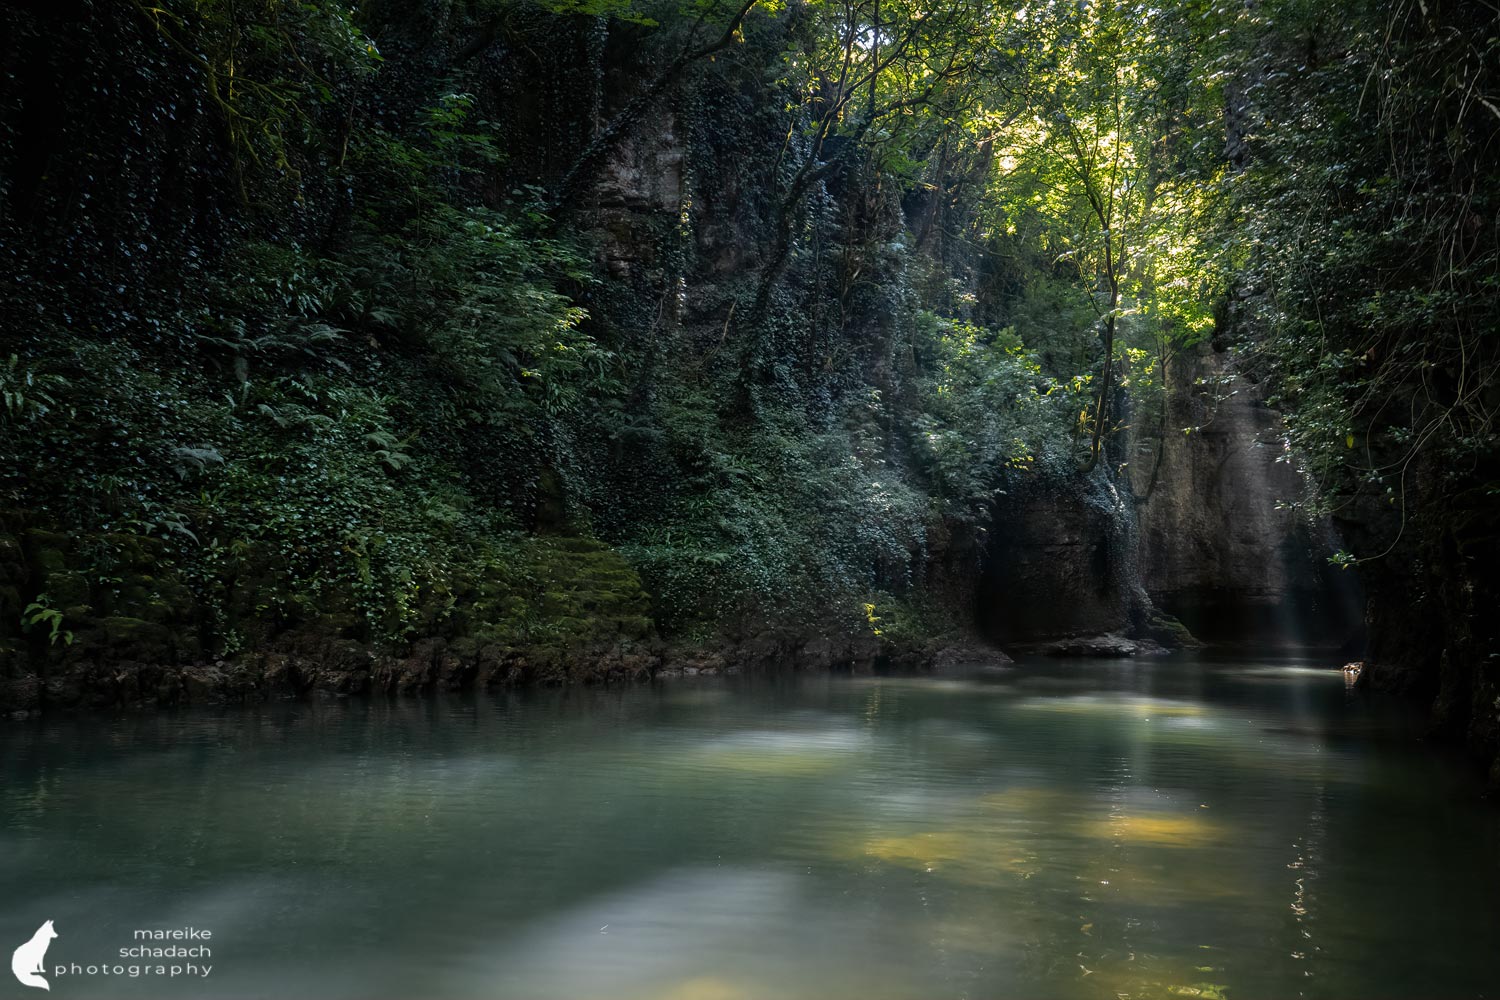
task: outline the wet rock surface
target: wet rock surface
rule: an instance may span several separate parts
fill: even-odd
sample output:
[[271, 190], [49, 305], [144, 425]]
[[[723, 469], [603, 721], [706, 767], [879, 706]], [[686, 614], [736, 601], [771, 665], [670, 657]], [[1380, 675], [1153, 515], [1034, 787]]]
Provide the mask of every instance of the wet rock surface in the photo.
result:
[[310, 644], [305, 636], [292, 646], [205, 663], [177, 665], [119, 661], [49, 679], [28, 675], [0, 681], [0, 714], [21, 719], [45, 710], [77, 710], [259, 702], [312, 697], [387, 696], [501, 688], [528, 684], [621, 683], [685, 677], [778, 672], [837, 672], [863, 674], [936, 670], [973, 665], [997, 667], [1011, 662], [1004, 653], [963, 636], [908, 643], [886, 641], [865, 634], [805, 639], [788, 630], [769, 630], [736, 640], [703, 644], [632, 642], [589, 649], [510, 648], [466, 638], [421, 640], [401, 654], [384, 654], [336, 639]]
[[1044, 643], [1027, 644], [1017, 647], [1018, 651], [1056, 657], [1083, 658], [1128, 658], [1141, 656], [1162, 655], [1171, 651], [1166, 647], [1150, 639], [1133, 639], [1115, 633], [1095, 636], [1072, 637]]

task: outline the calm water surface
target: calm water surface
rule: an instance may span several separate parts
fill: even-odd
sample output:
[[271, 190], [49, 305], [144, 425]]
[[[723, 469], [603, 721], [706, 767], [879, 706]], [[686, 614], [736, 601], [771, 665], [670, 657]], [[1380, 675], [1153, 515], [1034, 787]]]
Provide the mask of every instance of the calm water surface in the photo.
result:
[[[1477, 801], [1473, 777], [1456, 762], [1410, 744], [1412, 720], [1346, 695], [1340, 674], [1283, 660], [1057, 663], [935, 677], [687, 680], [639, 687], [368, 704], [343, 702], [0, 724], [0, 951], [21, 943], [49, 917], [59, 930], [45, 963], [131, 963], [116, 956], [136, 928], [193, 926], [212, 930], [213, 972], [199, 981], [49, 974], [55, 997], [495, 998], [499, 1000], [935, 1000], [939, 998], [1472, 997], [1500, 995], [1500, 809]], [[37, 995], [6, 979], [0, 995]]]

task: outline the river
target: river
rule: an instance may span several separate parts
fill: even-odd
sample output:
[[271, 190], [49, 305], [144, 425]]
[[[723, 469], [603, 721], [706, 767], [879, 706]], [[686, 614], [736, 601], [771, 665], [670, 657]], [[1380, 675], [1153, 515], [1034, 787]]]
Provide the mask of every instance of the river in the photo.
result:
[[[1339, 672], [1294, 659], [1244, 656], [1150, 661], [1051, 662], [921, 677], [692, 678], [651, 685], [371, 702], [338, 701], [8, 722], [0, 726], [0, 923], [12, 949], [50, 918], [56, 929], [43, 965], [57, 997], [458, 998], [462, 1000], [910, 1000], [1028, 998], [1480, 997], [1500, 994], [1500, 817], [1464, 764], [1416, 743], [1417, 722], [1399, 709], [1347, 694]], [[140, 929], [211, 931], [208, 958], [120, 958]]]

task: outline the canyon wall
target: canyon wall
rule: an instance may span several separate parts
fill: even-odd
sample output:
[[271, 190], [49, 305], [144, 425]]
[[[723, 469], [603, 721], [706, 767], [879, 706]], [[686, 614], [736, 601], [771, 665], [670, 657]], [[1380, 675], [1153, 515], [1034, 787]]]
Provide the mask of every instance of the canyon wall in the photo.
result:
[[1362, 615], [1357, 574], [1329, 566], [1328, 558], [1341, 547], [1330, 521], [1309, 517], [1304, 508], [1308, 487], [1286, 448], [1279, 414], [1267, 405], [1257, 386], [1235, 370], [1232, 353], [1204, 344], [1186, 350], [1169, 361], [1165, 404], [1153, 427], [1148, 419], [1132, 424], [1127, 446], [1131, 459], [1126, 471], [1138, 515], [1138, 561], [1141, 583], [1158, 607], [1178, 618], [1203, 641], [1341, 645], [1352, 638]]
[[1363, 596], [1357, 573], [1332, 567], [1328, 559], [1341, 547], [1334, 523], [1305, 513], [1306, 484], [1286, 451], [1279, 414], [1268, 406], [1258, 388], [1234, 369], [1232, 354], [1203, 343], [1169, 359], [1163, 403], [1155, 408], [1135, 405], [1121, 392], [1130, 425], [1110, 450], [1109, 461], [1085, 476], [1013, 477], [997, 504], [977, 605], [978, 623], [999, 643], [1049, 643], [1060, 651], [1128, 651], [1121, 643], [1083, 644], [1078, 641], [1107, 633], [1172, 645], [1187, 640], [1178, 623], [1199, 642], [1358, 650], [1362, 638]]

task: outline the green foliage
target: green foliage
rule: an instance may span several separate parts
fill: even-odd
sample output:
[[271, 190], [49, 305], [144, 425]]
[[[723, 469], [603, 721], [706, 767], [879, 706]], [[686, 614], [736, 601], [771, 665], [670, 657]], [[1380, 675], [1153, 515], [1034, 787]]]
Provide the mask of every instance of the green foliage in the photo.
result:
[[[30, 440], [0, 452], [10, 505], [44, 510], [87, 535], [122, 531], [158, 540], [207, 610], [207, 628], [226, 649], [323, 615], [353, 616], [360, 636], [389, 642], [452, 626], [479, 607], [510, 609], [485, 629], [505, 641], [538, 641], [585, 614], [550, 591], [545, 578], [575, 556], [526, 541], [534, 530], [597, 531], [629, 558], [647, 584], [657, 625], [670, 633], [789, 617], [844, 616], [857, 626], [870, 595], [904, 603], [919, 588], [931, 531], [942, 519], [982, 517], [1003, 473], [1051, 475], [1069, 467], [1070, 431], [1089, 385], [1088, 294], [1055, 263], [1065, 246], [1055, 220], [1038, 214], [1045, 236], [1017, 235], [1033, 262], [1017, 295], [975, 301], [908, 229], [901, 199], [962, 183], [984, 159], [986, 117], [1014, 105], [1022, 72], [1041, 52], [1011, 11], [949, 2], [934, 8], [885, 1], [851, 6], [760, 4], [681, 94], [690, 154], [683, 211], [623, 238], [662, 271], [647, 283], [603, 279], [592, 266], [601, 251], [539, 213], [548, 179], [520, 165], [539, 126], [492, 97], [494, 80], [392, 59], [417, 44], [421, 16], [376, 3], [361, 14], [325, 3], [130, 6], [137, 60], [173, 70], [172, 85], [217, 127], [181, 134], [240, 207], [177, 248], [145, 248], [163, 267], [134, 277], [143, 292], [125, 309], [101, 293], [113, 279], [96, 262], [77, 294], [60, 290], [14, 338], [4, 385], [5, 420], [28, 425]], [[489, 44], [547, 48], [561, 29], [595, 44], [601, 17], [645, 38], [644, 74], [714, 40], [742, 4], [630, 5], [611, 3], [522, 5], [491, 2], [446, 9], [463, 61]], [[732, 289], [709, 334], [669, 318], [668, 295], [703, 276], [694, 226], [724, 187], [762, 194], [735, 237], [762, 240], [767, 264]], [[602, 98], [568, 72], [523, 84], [548, 91], [546, 113], [601, 114]], [[579, 149], [543, 139], [554, 172]], [[746, 144], [784, 150], [777, 162], [741, 155]], [[143, 227], [127, 190], [110, 206]], [[1011, 315], [986, 327], [973, 311]]]
[[[906, 638], [937, 627], [921, 591], [936, 529], [982, 518], [1006, 479], [1070, 477], [1103, 454], [1127, 419], [1163, 423], [1172, 360], [1238, 318], [1271, 331], [1259, 363], [1290, 408], [1291, 433], [1325, 483], [1363, 478], [1396, 500], [1412, 456], [1429, 449], [1481, 479], [1494, 450], [1491, 315], [1495, 290], [1494, 193], [1481, 172], [1500, 112], [1488, 107], [1495, 42], [1443, 5], [1389, 16], [1364, 3], [1323, 14], [1313, 4], [1090, 4], [619, 2], [368, 3], [132, 2], [89, 6], [97, 32], [70, 25], [57, 43], [75, 74], [30, 60], [0, 88], [0, 247], [14, 264], [0, 356], [0, 500], [89, 538], [89, 579], [116, 580], [118, 536], [144, 539], [191, 591], [216, 649], [237, 649], [305, 622], [336, 617], [349, 637], [388, 643], [455, 629], [518, 645], [642, 637], [654, 626], [676, 635], [827, 617]], [[637, 130], [670, 121], [684, 153], [678, 174]], [[618, 171], [553, 219], [540, 206], [596, 182], [605, 163]], [[62, 613], [38, 601], [25, 613], [57, 635]], [[78, 118], [56, 134], [38, 124], [66, 104]], [[1319, 57], [1296, 75], [1284, 67], [1305, 42]], [[4, 55], [47, 36], [34, 18]], [[1224, 107], [1246, 118], [1223, 140]]]
[[[491, 136], [471, 123], [472, 99], [449, 93], [393, 129], [369, 123], [344, 138], [345, 161], [321, 168], [341, 173], [354, 206], [344, 237], [330, 248], [298, 239], [270, 206], [184, 292], [152, 301], [113, 335], [40, 306], [27, 330], [9, 330], [10, 359], [1, 369], [5, 421], [26, 433], [7, 435], [0, 457], [7, 506], [45, 512], [86, 536], [124, 531], [158, 539], [196, 591], [223, 648], [235, 648], [259, 632], [347, 609], [361, 618], [360, 634], [386, 642], [438, 627], [431, 609], [501, 557], [503, 543], [530, 514], [528, 491], [587, 399], [612, 390], [612, 356], [579, 330], [586, 314], [556, 287], [588, 280], [574, 250], [535, 234], [538, 220], [523, 207], [508, 211], [476, 204], [463, 179], [498, 162]], [[268, 34], [250, 30], [261, 13], [214, 7], [207, 18], [188, 21], [156, 10], [160, 30], [209, 54], [234, 31], [218, 17], [237, 18], [236, 52], [324, 46], [329, 38], [285, 24]], [[292, 121], [309, 128], [326, 94], [276, 79], [245, 84], [234, 121], [276, 105], [279, 124], [260, 129], [242, 154], [269, 169], [269, 151], [282, 158]], [[264, 52], [239, 64], [245, 73], [271, 66]], [[304, 4], [298, 16], [316, 17], [317, 7]]]
[[3, 418], [14, 429], [18, 430], [47, 416], [69, 389], [67, 378], [54, 374], [38, 373], [21, 364], [19, 356], [13, 352], [0, 370], [0, 399], [3, 403]]
[[1026, 294], [1062, 283], [1092, 311], [1058, 332], [1016, 325], [1028, 343], [1047, 355], [1058, 375], [1087, 374], [1095, 397], [1084, 417], [1093, 433], [1087, 465], [1120, 422], [1113, 399], [1116, 385], [1130, 390], [1137, 420], [1160, 414], [1166, 367], [1172, 356], [1205, 340], [1215, 327], [1214, 310], [1228, 289], [1230, 265], [1215, 245], [1225, 203], [1219, 192], [1226, 168], [1218, 148], [1201, 137], [1214, 134], [1221, 96], [1215, 87], [1202, 88], [1193, 70], [1214, 29], [1207, 11], [1110, 2], [1090, 6], [1043, 4], [1027, 10], [1022, 46], [1030, 64], [1026, 113], [987, 111], [1002, 137], [978, 236], [1017, 259]]
[[1010, 326], [997, 332], [927, 313], [918, 316], [916, 348], [927, 363], [913, 429], [941, 496], [960, 505], [981, 502], [997, 488], [1005, 470], [1054, 469], [1066, 462], [1069, 442], [1064, 434], [1084, 380], [1061, 382], [1047, 375]]
[[621, 551], [638, 567], [652, 594], [658, 621], [667, 630], [691, 630], [696, 621], [746, 623], [765, 618], [814, 618], [832, 608], [854, 609], [857, 597], [880, 584], [908, 586], [913, 566], [919, 563], [932, 513], [929, 499], [896, 469], [856, 443], [883, 410], [877, 400], [848, 401], [836, 425], [820, 433], [809, 426], [805, 416], [786, 410], [763, 415], [764, 424], [749, 432], [713, 415], [711, 402], [686, 391], [681, 401], [669, 400], [659, 413], [661, 436], [647, 445], [648, 461], [670, 462], [673, 472], [649, 499], [639, 497], [630, 508], [630, 524], [603, 523], [622, 540]]
[[376, 46], [358, 27], [347, 5], [330, 0], [225, 2], [188, 0], [127, 0], [130, 7], [176, 55], [194, 69], [222, 129], [237, 192], [242, 200], [273, 195], [281, 187], [296, 201], [304, 196], [304, 174], [324, 152], [319, 147], [326, 110], [346, 104], [382, 60]]
[[46, 594], [41, 594], [37, 599], [26, 606], [22, 613], [21, 623], [24, 628], [29, 629], [41, 624], [48, 628], [48, 643], [54, 645], [60, 642], [64, 645], [71, 645], [74, 638], [73, 632], [62, 627], [64, 619], [63, 612], [50, 606], [50, 600]]
[[1242, 141], [1253, 154], [1236, 192], [1239, 211], [1233, 236], [1245, 264], [1241, 281], [1253, 293], [1245, 320], [1262, 334], [1253, 355], [1286, 410], [1292, 442], [1328, 501], [1339, 506], [1356, 496], [1390, 510], [1404, 525], [1419, 493], [1436, 505], [1479, 493], [1495, 478], [1494, 376], [1500, 359], [1492, 331], [1500, 279], [1500, 241], [1492, 224], [1497, 205], [1492, 151], [1500, 131], [1500, 115], [1482, 95], [1495, 93], [1500, 45], [1494, 11], [1479, 4], [1345, 4], [1336, 9], [1285, 1], [1245, 12], [1231, 21], [1236, 36], [1262, 52], [1245, 74], [1252, 81]]
[[939, 608], [924, 599], [879, 592], [870, 595], [863, 605], [865, 624], [872, 634], [889, 642], [917, 642], [953, 629], [952, 610]]

